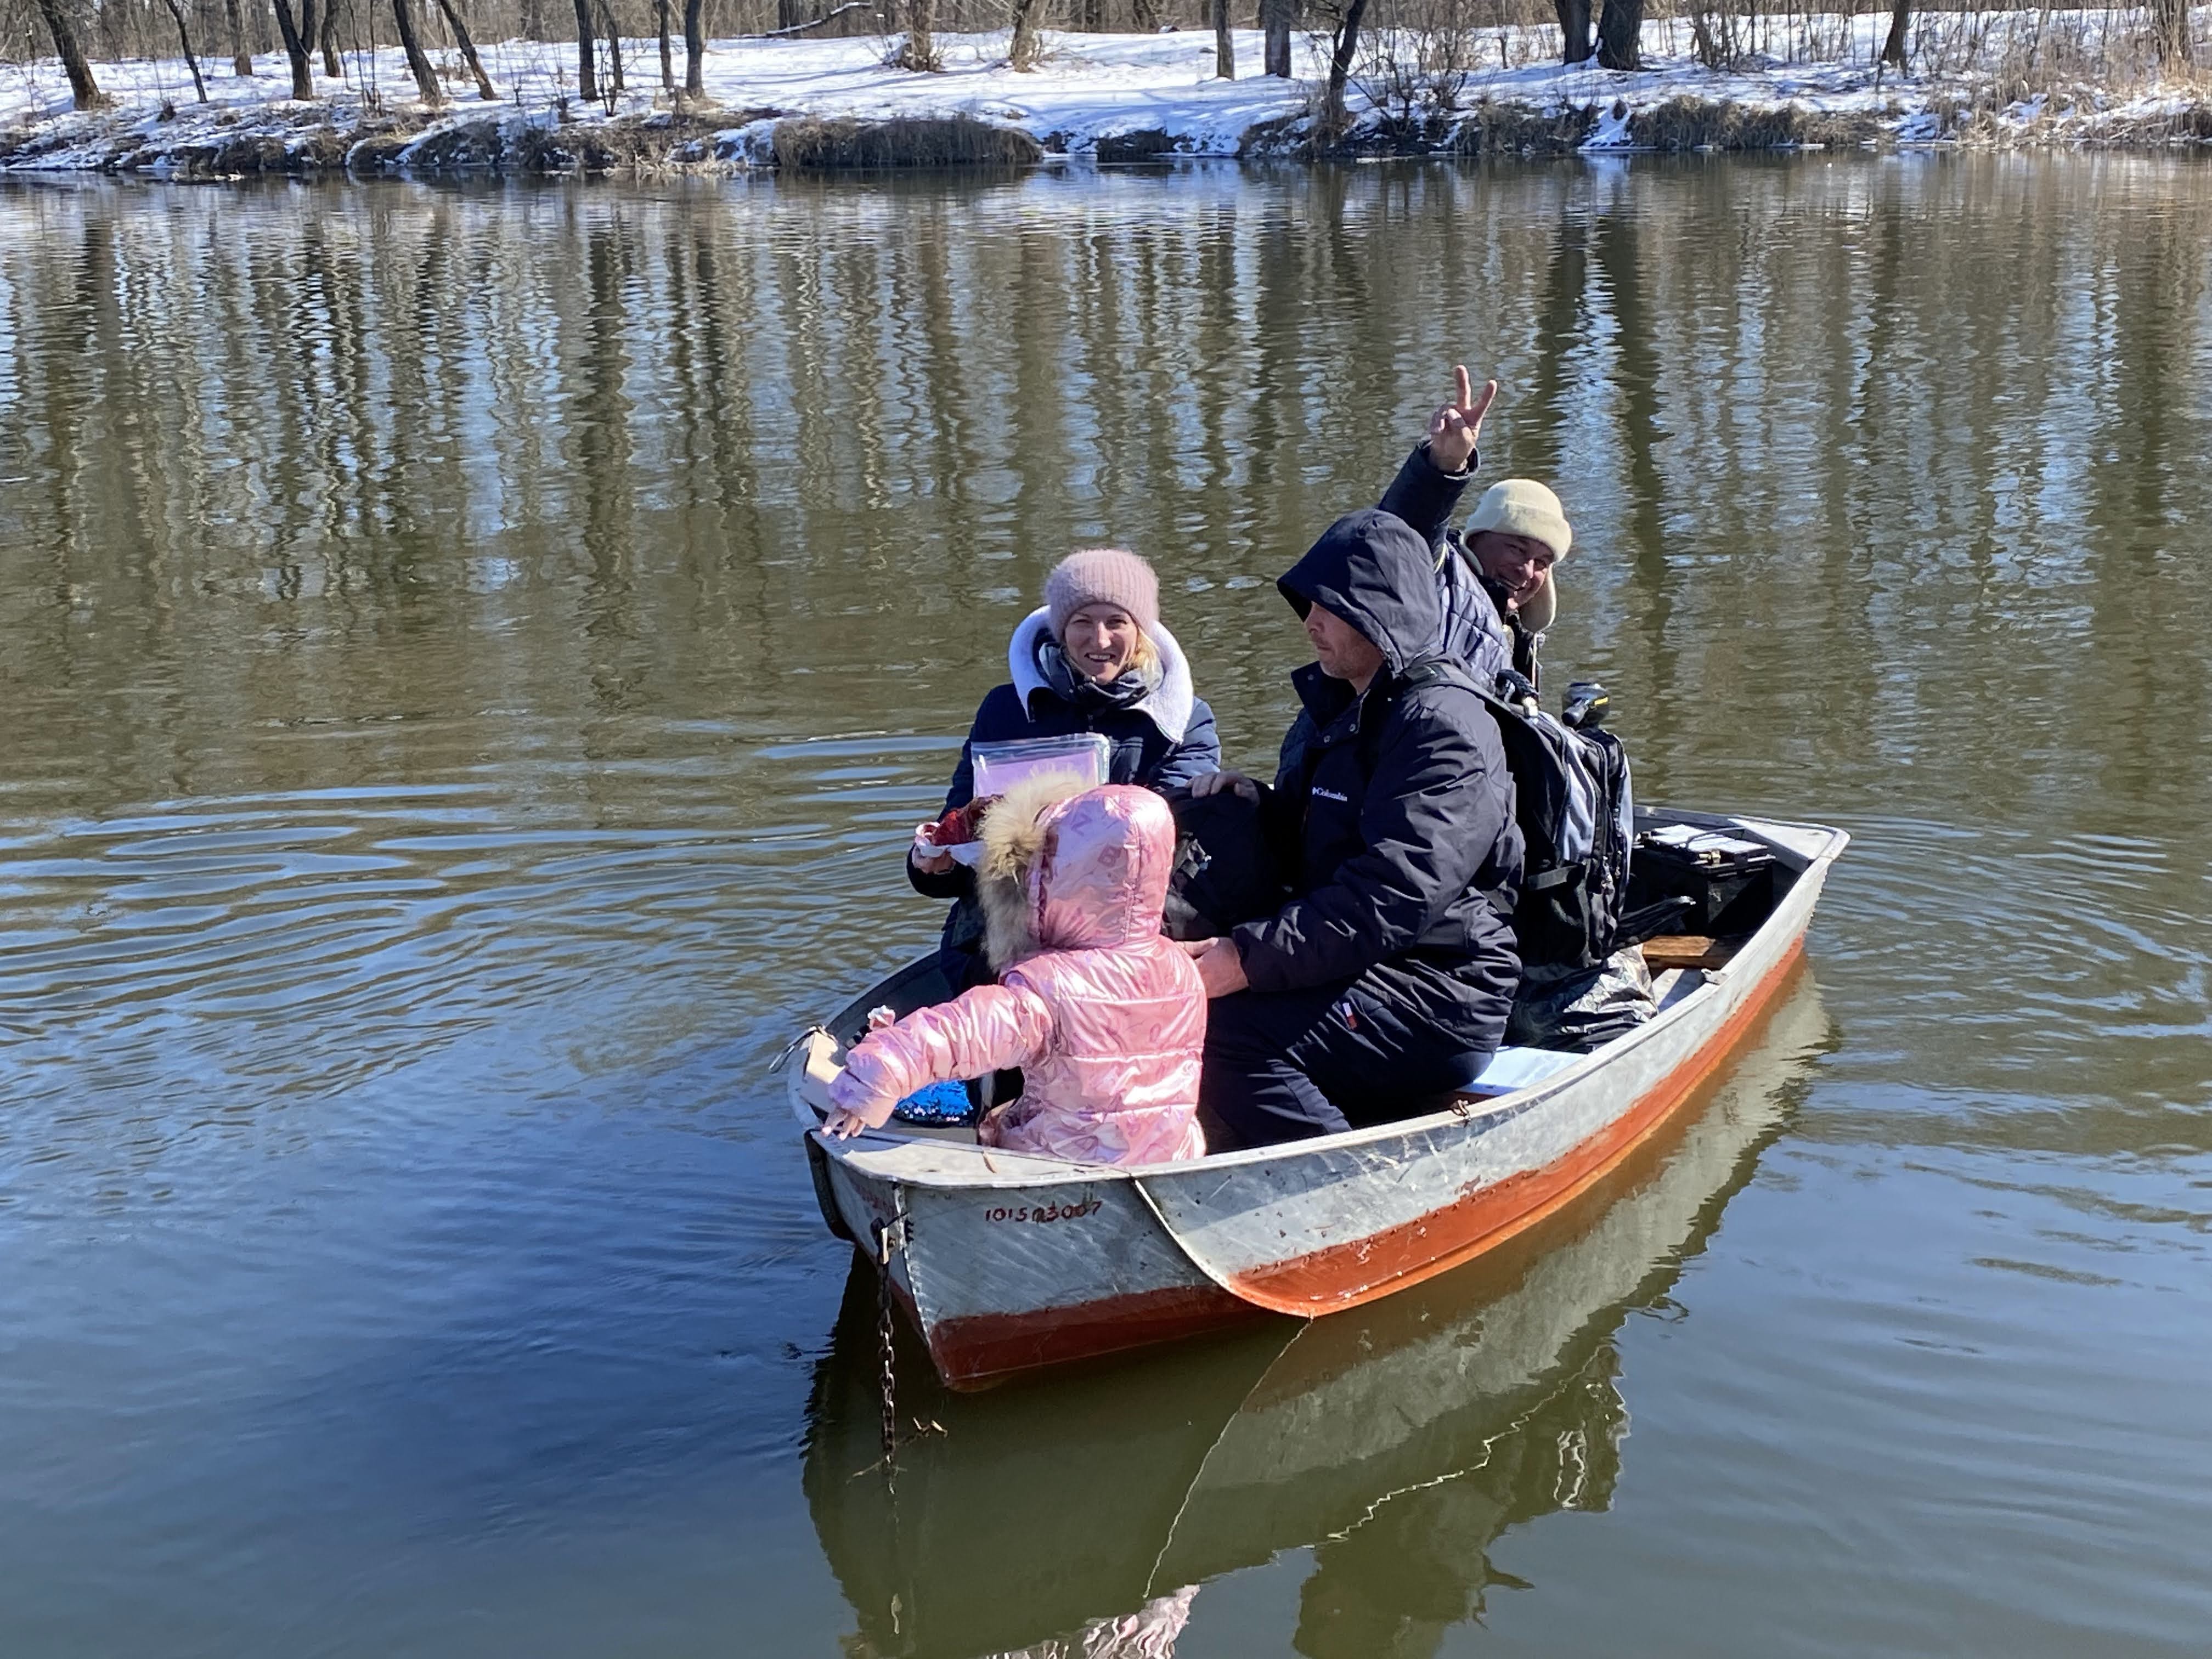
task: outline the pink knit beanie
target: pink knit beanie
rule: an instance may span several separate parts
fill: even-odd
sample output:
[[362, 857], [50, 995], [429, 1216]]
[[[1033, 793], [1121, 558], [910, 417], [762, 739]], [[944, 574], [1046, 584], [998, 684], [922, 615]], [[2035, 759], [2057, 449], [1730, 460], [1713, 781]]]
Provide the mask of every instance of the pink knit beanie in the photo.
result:
[[1158, 578], [1150, 565], [1135, 553], [1119, 549], [1086, 549], [1075, 552], [1060, 562], [1048, 577], [1044, 591], [1050, 629], [1055, 640], [1063, 638], [1066, 623], [1076, 611], [1091, 603], [1109, 603], [1125, 610], [1148, 635], [1157, 630], [1158, 620]]

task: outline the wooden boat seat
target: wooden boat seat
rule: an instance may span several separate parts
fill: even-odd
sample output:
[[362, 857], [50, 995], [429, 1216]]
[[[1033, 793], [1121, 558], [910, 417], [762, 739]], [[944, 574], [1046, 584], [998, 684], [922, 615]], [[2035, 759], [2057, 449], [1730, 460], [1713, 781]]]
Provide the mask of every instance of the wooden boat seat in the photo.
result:
[[1747, 936], [1715, 938], [1701, 935], [1661, 935], [1645, 940], [1640, 948], [1647, 967], [1655, 975], [1673, 969], [1712, 969], [1725, 966], [1747, 940]]

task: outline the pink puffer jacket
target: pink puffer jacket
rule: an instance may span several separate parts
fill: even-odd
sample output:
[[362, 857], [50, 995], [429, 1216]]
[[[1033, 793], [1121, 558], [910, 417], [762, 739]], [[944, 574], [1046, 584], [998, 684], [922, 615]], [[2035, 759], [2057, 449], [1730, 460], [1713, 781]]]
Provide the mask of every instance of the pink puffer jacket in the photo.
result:
[[838, 1106], [860, 1112], [895, 1101], [934, 1081], [973, 1078], [1015, 1066], [1024, 1071], [1025, 1092], [983, 1126], [986, 1144], [1075, 1160], [1137, 1164], [1198, 1157], [1206, 1150], [1195, 1114], [1207, 999], [1191, 958], [1158, 931], [1176, 841], [1172, 816], [1162, 799], [1144, 788], [1115, 786], [1088, 790], [1048, 808], [1036, 819], [1044, 838], [1027, 878], [1030, 932], [1042, 948], [1005, 969], [998, 985], [973, 988], [950, 1003], [920, 1010], [856, 1044], [832, 1092]]

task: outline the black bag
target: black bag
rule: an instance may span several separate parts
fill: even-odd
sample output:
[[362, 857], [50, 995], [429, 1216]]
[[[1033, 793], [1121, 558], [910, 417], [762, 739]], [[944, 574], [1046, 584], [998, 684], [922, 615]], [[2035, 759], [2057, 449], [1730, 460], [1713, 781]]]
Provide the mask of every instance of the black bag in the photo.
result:
[[1680, 824], [1664, 826], [1637, 838], [1631, 908], [1652, 910], [1669, 901], [1676, 901], [1669, 929], [1717, 938], [1753, 932], [1771, 911], [1775, 901], [1773, 853], [1760, 844], [1722, 832]]
[[1164, 908], [1163, 931], [1170, 940], [1188, 941], [1225, 936], [1237, 924], [1275, 914], [1287, 896], [1280, 854], [1269, 838], [1261, 805], [1228, 789], [1200, 799], [1179, 787], [1165, 793], [1177, 825], [1177, 845]]

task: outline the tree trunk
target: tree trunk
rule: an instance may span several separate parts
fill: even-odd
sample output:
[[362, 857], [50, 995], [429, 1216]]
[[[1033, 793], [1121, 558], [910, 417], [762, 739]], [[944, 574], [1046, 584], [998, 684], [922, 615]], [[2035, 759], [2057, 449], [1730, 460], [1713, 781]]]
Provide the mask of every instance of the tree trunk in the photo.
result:
[[61, 0], [35, 0], [38, 10], [46, 25], [70, 85], [74, 106], [77, 110], [90, 110], [106, 106], [111, 100], [100, 92], [61, 7]]
[[703, 100], [703, 57], [705, 49], [702, 17], [704, 0], [684, 0], [684, 25], [686, 51], [685, 94], [690, 99]]
[[1911, 0], [1893, 0], [1890, 27], [1881, 56], [1881, 63], [1903, 70], [1906, 66], [1906, 52], [1911, 6]]
[[620, 30], [614, 16], [611, 0], [601, 0], [599, 9], [608, 51], [610, 90], [612, 94], [619, 94], [625, 90], [625, 79]]
[[1081, 0], [1079, 27], [1082, 32], [1094, 33], [1105, 32], [1103, 0]]
[[1265, 31], [1264, 75], [1286, 79], [1291, 76], [1291, 36], [1297, 21], [1297, 0], [1261, 0], [1262, 23]]
[[210, 101], [188, 30], [186, 21], [177, 0], [163, 0], [174, 21], [179, 38], [184, 56], [195, 86], [198, 101], [204, 104]]
[[599, 96], [594, 61], [595, 32], [592, 0], [574, 0], [576, 21], [578, 65], [578, 94], [584, 100], [596, 101]]
[[225, 0], [227, 18], [234, 56], [234, 75], [240, 78], [252, 78], [254, 73], [252, 58], [245, 35], [242, 18], [238, 0]]
[[440, 9], [469, 70], [477, 87], [480, 97], [484, 101], [498, 101], [499, 95], [483, 64], [465, 19], [455, 0], [438, 0]]
[[2187, 65], [2191, 60], [2191, 18], [2189, 0], [2152, 0], [2155, 50], [2161, 65], [2171, 67]]
[[671, 11], [669, 0], [655, 0], [660, 76], [663, 90], [672, 96], [675, 89], [671, 28]]
[[1216, 45], [1216, 78], [1234, 80], [1236, 74], [1234, 43], [1230, 18], [1229, 0], [1211, 0]]
[[801, 14], [801, 8], [799, 0], [776, 0], [776, 27], [779, 31], [795, 27], [807, 20]]
[[1043, 0], [1013, 0], [1008, 64], [1012, 70], [1025, 71], [1036, 68], [1041, 54], [1036, 21]]
[[287, 0], [271, 0], [290, 68], [292, 85], [290, 96], [295, 100], [311, 100], [313, 96], [312, 66], [307, 43]]
[[1597, 28], [1596, 59], [1603, 69], [1635, 71], [1643, 68], [1640, 58], [1640, 36], [1644, 0], [1603, 0]]
[[1590, 0], [1553, 0], [1563, 36], [1563, 64], [1572, 65], [1586, 62], [1592, 56]]
[[1334, 139], [1346, 124], [1345, 89], [1358, 45], [1358, 35], [1369, 0], [1350, 0], [1336, 33], [1328, 78], [1324, 116], [1329, 138]]
[[343, 74], [343, 67], [339, 58], [336, 13], [336, 0], [324, 0], [319, 38], [324, 63], [324, 73], [330, 78], [340, 78]]
[[940, 65], [933, 44], [933, 0], [908, 0], [907, 40], [895, 61], [897, 67], [915, 72], [934, 72]]
[[392, 0], [392, 8], [403, 51], [422, 104], [435, 107], [444, 101], [443, 91], [435, 71], [420, 45], [415, 27], [410, 0]]

